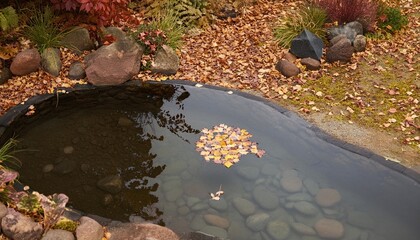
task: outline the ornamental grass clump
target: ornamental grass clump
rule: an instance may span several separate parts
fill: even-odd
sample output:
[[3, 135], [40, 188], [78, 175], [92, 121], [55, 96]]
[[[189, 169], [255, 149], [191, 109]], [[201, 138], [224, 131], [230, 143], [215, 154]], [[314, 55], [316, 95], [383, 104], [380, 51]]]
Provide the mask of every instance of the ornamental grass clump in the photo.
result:
[[339, 24], [345, 24], [354, 21], [358, 21], [362, 24], [365, 31], [373, 31], [375, 27], [375, 23], [376, 19], [378, 4], [375, 0], [313, 0], [313, 4], [325, 10], [328, 16], [328, 20], [331, 22], [335, 22]]
[[308, 5], [310, 6], [305, 6], [299, 9], [297, 13], [293, 13], [289, 15], [285, 19], [281, 19], [278, 24], [274, 29], [274, 36], [277, 43], [281, 46], [285, 48], [289, 47], [292, 40], [297, 36], [305, 29], [310, 31], [322, 39], [325, 39], [325, 30], [324, 25], [327, 19], [327, 15], [325, 11], [321, 8], [313, 5]]
[[45, 49], [50, 47], [57, 48], [62, 45], [61, 39], [62, 40], [67, 32], [65, 31], [61, 31], [60, 29], [54, 21], [54, 16], [53, 12], [49, 7], [45, 7], [43, 11], [36, 10], [32, 17], [28, 20], [28, 26], [26, 27], [25, 36], [37, 47], [38, 51], [42, 53]]

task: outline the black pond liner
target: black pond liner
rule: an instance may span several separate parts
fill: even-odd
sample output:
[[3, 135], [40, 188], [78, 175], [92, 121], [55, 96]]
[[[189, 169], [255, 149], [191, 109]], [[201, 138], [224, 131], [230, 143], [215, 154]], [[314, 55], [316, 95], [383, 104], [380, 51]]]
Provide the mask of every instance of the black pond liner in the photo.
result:
[[[63, 110], [63, 105], [69, 107], [74, 105], [74, 103], [82, 102], [86, 104], [92, 103], [93, 106], [98, 99], [113, 99], [124, 98], [128, 95], [120, 95], [121, 92], [147, 95], [147, 86], [160, 85], [175, 85], [196, 86], [195, 82], [179, 80], [170, 80], [163, 82], [152, 82], [142, 83], [139, 81], [130, 81], [124, 84], [117, 86], [96, 87], [91, 85], [77, 85], [73, 88], [61, 88], [54, 94], [49, 94], [34, 96], [25, 102], [14, 107], [0, 118], [0, 146], [4, 144], [8, 139], [17, 135], [24, 127], [42, 116], [53, 112], [57, 109]], [[347, 143], [332, 136], [315, 126], [307, 122], [301, 118], [295, 113], [284, 108], [266, 99], [246, 93], [217, 86], [204, 85], [203, 88], [226, 92], [231, 91], [236, 95], [252, 100], [260, 102], [274, 109], [281, 114], [289, 118], [293, 121], [311, 131], [320, 139], [336, 146], [342, 149], [362, 156], [389, 168], [411, 179], [417, 183], [420, 183], [420, 174], [414, 170], [406, 167], [396, 162], [390, 161], [384, 157], [364, 148]], [[35, 106], [35, 112], [32, 116], [27, 114], [31, 106]], [[109, 219], [103, 219], [102, 223], [106, 224]], [[64, 103], [73, 103], [68, 105]]]

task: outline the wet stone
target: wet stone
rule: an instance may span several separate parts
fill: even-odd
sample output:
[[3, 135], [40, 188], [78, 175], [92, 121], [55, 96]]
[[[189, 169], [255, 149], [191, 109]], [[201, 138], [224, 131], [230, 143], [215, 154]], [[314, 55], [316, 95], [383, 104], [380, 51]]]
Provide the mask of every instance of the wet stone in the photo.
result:
[[248, 217], [246, 220], [246, 226], [250, 229], [257, 232], [258, 231], [260, 231], [264, 229], [268, 222], [270, 217], [268, 214], [264, 213], [258, 213]]
[[244, 224], [242, 221], [232, 221], [232, 222], [228, 230], [228, 235], [230, 239], [247, 239], [252, 233]]
[[44, 166], [42, 170], [44, 174], [45, 173], [49, 173], [50, 172], [54, 169], [54, 165], [52, 164], [48, 164]]
[[207, 203], [199, 203], [195, 205], [190, 209], [193, 211], [199, 211], [207, 209], [209, 207]]
[[104, 191], [108, 192], [112, 194], [115, 194], [121, 191], [122, 190], [123, 182], [121, 177], [117, 175], [110, 175], [99, 180], [97, 183], [98, 188], [102, 189]]
[[312, 216], [316, 216], [319, 211], [314, 205], [308, 202], [304, 201], [299, 201], [301, 202], [297, 202], [294, 204], [294, 208], [299, 212], [305, 215]]
[[354, 226], [366, 229], [373, 229], [374, 227], [374, 220], [367, 214], [363, 212], [357, 211], [353, 211], [348, 213], [348, 223]]
[[248, 216], [254, 213], [255, 211], [255, 205], [251, 202], [246, 199], [242, 198], [236, 198], [233, 200], [233, 204], [240, 214], [244, 216]]
[[181, 215], [186, 215], [190, 212], [188, 207], [184, 206], [180, 207], [177, 209], [177, 212]]
[[320, 219], [315, 223], [314, 227], [319, 236], [324, 238], [331, 239], [339, 239], [343, 237], [344, 233], [344, 226], [339, 222], [335, 220], [331, 219], [321, 218], [323, 219]]
[[65, 147], [64, 147], [63, 151], [65, 154], [69, 154], [73, 153], [74, 149], [74, 147], [72, 146], [67, 146]]
[[214, 200], [210, 199], [209, 202], [210, 207], [219, 211], [223, 211], [227, 210], [228, 206], [228, 205], [225, 199], [223, 198], [219, 199], [221, 200]]
[[245, 179], [250, 180], [254, 180], [258, 178], [259, 174], [259, 169], [255, 167], [245, 166], [243, 167], [238, 167], [237, 174], [238, 172], [238, 175]]
[[312, 199], [312, 198], [309, 194], [305, 193], [295, 193], [297, 194], [292, 194], [287, 197], [286, 198], [287, 201], [295, 201], [293, 202], [300, 201], [311, 201]]
[[256, 202], [263, 208], [268, 210], [272, 210], [278, 207], [279, 203], [279, 199], [273, 191], [271, 191], [263, 186], [259, 186], [255, 187], [252, 194]]
[[58, 164], [54, 166], [53, 171], [54, 172], [60, 174], [66, 174], [70, 173], [75, 169], [77, 165], [75, 161], [66, 159], [58, 163]]
[[186, 203], [188, 207], [192, 207], [193, 206], [201, 201], [199, 198], [195, 197], [187, 197], [186, 199]]
[[299, 177], [295, 176], [289, 176], [285, 175], [281, 180], [280, 182], [283, 189], [288, 192], [292, 193], [301, 191], [302, 187], [303, 186], [302, 181]]
[[190, 223], [190, 227], [191, 229], [196, 231], [200, 230], [206, 226], [206, 224], [204, 220], [202, 215], [196, 214], [198, 215], [195, 215]]
[[303, 182], [303, 184], [310, 194], [314, 196], [318, 193], [319, 189], [319, 184], [314, 181], [310, 179], [305, 179]]
[[211, 225], [225, 229], [227, 229], [230, 225], [230, 221], [222, 217], [212, 214], [207, 214], [203, 216], [203, 217], [206, 223], [207, 223], [210, 225]]
[[290, 228], [288, 223], [284, 221], [280, 220], [277, 220], [269, 222], [266, 229], [268, 234], [274, 239], [276, 240], [280, 240], [287, 239], [289, 235], [290, 231]]
[[306, 225], [302, 223], [294, 222], [295, 223], [291, 223], [291, 226], [294, 231], [302, 235], [316, 236], [315, 235], [317, 234], [313, 228]]
[[222, 239], [226, 239], [227, 237], [227, 231], [224, 229], [219, 227], [213, 226], [205, 226], [204, 228], [200, 230], [201, 232], [206, 233], [213, 236], [218, 237]]
[[319, 190], [315, 197], [316, 202], [319, 206], [324, 207], [331, 207], [335, 205], [341, 201], [341, 196], [339, 192], [337, 190], [329, 188], [324, 188]]

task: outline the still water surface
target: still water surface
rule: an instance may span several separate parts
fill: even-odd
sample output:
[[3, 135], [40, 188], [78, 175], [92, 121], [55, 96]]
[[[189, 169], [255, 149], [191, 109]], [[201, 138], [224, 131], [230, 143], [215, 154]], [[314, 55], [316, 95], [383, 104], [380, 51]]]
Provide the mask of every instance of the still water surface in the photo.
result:
[[[344, 234], [334, 223], [326, 227], [343, 239], [361, 239], [420, 240], [420, 186], [410, 179], [370, 160], [321, 140], [298, 119], [284, 115], [264, 103], [222, 91], [189, 86], [167, 85], [171, 90], [169, 95], [131, 96], [126, 100], [112, 102], [102, 101], [93, 107], [86, 107], [80, 102], [71, 110], [56, 111], [26, 127], [19, 135], [22, 148], [32, 150], [21, 152], [18, 156], [23, 163], [20, 181], [45, 194], [64, 193], [70, 197], [69, 206], [85, 212], [123, 221], [143, 219], [165, 225], [180, 234], [198, 230], [231, 239], [322, 239], [323, 233], [313, 230], [320, 219], [332, 219], [344, 228]], [[221, 123], [247, 130], [254, 136], [250, 139], [267, 152], [261, 159], [251, 154], [241, 157], [240, 162], [228, 169], [220, 165], [206, 162], [195, 149], [195, 142], [199, 139], [201, 129], [210, 128]], [[318, 191], [327, 188], [339, 192], [340, 200], [331, 206], [322, 207], [316, 199]], [[98, 181], [109, 178], [117, 182], [122, 179], [122, 186], [106, 191], [98, 187]], [[225, 192], [219, 201], [211, 200], [209, 193], [214, 193], [221, 188]]]

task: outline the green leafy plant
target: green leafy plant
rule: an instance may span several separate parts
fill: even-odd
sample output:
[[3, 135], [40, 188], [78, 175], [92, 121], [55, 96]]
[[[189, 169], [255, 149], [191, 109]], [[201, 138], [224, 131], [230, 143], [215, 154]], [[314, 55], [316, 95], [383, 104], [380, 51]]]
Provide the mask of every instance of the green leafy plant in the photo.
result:
[[42, 215], [43, 211], [39, 201], [39, 194], [36, 192], [28, 193], [24, 192], [27, 194], [22, 194], [18, 197], [19, 199], [16, 205], [17, 209], [31, 215]]
[[400, 30], [405, 26], [408, 24], [408, 20], [406, 16], [402, 15], [401, 10], [397, 8], [391, 7], [386, 7], [378, 13], [378, 27], [384, 30], [393, 34], [394, 33]]
[[147, 6], [145, 15], [148, 17], [152, 17], [167, 14], [167, 11], [171, 11], [178, 18], [177, 23], [187, 28], [190, 28], [197, 25], [204, 25], [203, 22], [205, 22], [206, 8], [207, 4], [206, 1], [200, 0], [156, 0], [158, 1], [153, 1]]
[[281, 19], [277, 25], [274, 29], [274, 36], [277, 43], [281, 46], [286, 48], [290, 46], [291, 41], [305, 29], [310, 31], [319, 37], [323, 39], [325, 38], [325, 30], [324, 25], [327, 19], [327, 15], [325, 11], [318, 7], [311, 5], [300, 8], [297, 13], [293, 13], [289, 15], [285, 19]]
[[13, 28], [16, 28], [18, 25], [18, 16], [14, 8], [10, 6], [9, 6], [2, 9], [0, 9], [0, 29], [3, 31], [8, 31]]
[[25, 32], [26, 37], [32, 42], [33, 42], [41, 53], [47, 48], [52, 47], [59, 47], [62, 45], [61, 41], [65, 35], [69, 31], [62, 31], [54, 22], [54, 16], [53, 12], [50, 7], [45, 7], [43, 11], [38, 10], [34, 13], [32, 18], [29, 20], [28, 25]]

